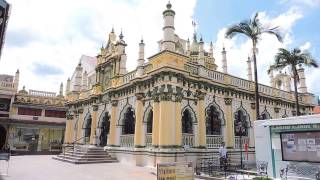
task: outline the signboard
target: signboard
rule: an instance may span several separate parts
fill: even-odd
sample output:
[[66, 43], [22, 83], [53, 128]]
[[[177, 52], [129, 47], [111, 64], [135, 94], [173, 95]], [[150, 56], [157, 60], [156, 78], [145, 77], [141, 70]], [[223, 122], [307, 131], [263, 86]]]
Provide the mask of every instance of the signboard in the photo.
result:
[[320, 131], [316, 131], [312, 132], [291, 132], [281, 133], [281, 143], [282, 155], [282, 159], [286, 161], [295, 161], [320, 162]]
[[192, 164], [192, 162], [174, 162], [170, 163], [161, 163], [157, 164], [157, 180], [194, 180], [194, 172]]
[[296, 131], [303, 130], [301, 131], [312, 130], [320, 130], [320, 124], [299, 124], [295, 125], [283, 125], [271, 126], [271, 132], [275, 132], [292, 131]]

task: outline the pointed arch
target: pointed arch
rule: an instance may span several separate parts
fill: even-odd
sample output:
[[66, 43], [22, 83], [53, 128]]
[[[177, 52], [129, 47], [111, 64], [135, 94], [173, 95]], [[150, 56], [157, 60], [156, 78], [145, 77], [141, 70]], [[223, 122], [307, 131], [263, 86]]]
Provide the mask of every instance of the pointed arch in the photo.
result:
[[107, 145], [107, 139], [110, 129], [110, 115], [108, 111], [106, 109], [106, 105], [105, 107], [99, 118], [99, 120], [97, 128], [98, 128], [100, 132], [99, 139], [99, 144], [100, 146], [104, 146]]
[[126, 104], [122, 110], [120, 114], [120, 117], [118, 122], [118, 126], [122, 126], [122, 134], [134, 134], [135, 132], [135, 112], [133, 108], [130, 104]]
[[265, 108], [263, 112], [261, 114], [261, 120], [272, 119], [271, 115], [270, 114], [267, 110], [267, 109], [266, 105]]
[[181, 121], [182, 133], [194, 134], [192, 133], [194, 132], [193, 125], [195, 123], [197, 123], [196, 115], [191, 106], [189, 104], [182, 109]]
[[[241, 104], [239, 108], [235, 111], [234, 116], [234, 132], [235, 136], [240, 136], [240, 133], [243, 135], [241, 136], [248, 136], [249, 134], [248, 130], [250, 126], [251, 128], [250, 116], [249, 114], [243, 106], [241, 101]], [[239, 126], [240, 127], [244, 127], [243, 132], [241, 132], [238, 131]]]
[[91, 112], [90, 114], [89, 110], [85, 116], [82, 126], [83, 131], [84, 135], [84, 137], [90, 137], [91, 131], [91, 125], [92, 121]]
[[146, 129], [146, 133], [152, 133], [153, 119], [153, 109], [151, 105], [150, 106], [150, 102], [144, 113], [143, 118], [143, 123], [145, 123], [147, 128]]
[[213, 99], [213, 102], [209, 104], [205, 110], [206, 124], [206, 134], [209, 135], [221, 135], [222, 131], [222, 130], [221, 126], [225, 125], [224, 113], [223, 112], [219, 105], [215, 102], [215, 99]]

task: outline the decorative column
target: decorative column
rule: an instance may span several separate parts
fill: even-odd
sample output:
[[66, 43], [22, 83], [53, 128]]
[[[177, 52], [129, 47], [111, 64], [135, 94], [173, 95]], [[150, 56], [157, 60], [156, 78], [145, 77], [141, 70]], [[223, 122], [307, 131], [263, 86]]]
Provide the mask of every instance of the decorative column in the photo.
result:
[[201, 148], [205, 148], [206, 146], [206, 133], [205, 110], [205, 104], [204, 100], [205, 96], [205, 93], [198, 91], [200, 92], [197, 92], [198, 101], [199, 99], [197, 106], [198, 104], [198, 112], [199, 116], [198, 123], [198, 133], [199, 141], [198, 147]]
[[230, 97], [225, 97], [224, 99], [226, 107], [226, 123], [225, 121], [226, 130], [224, 134], [224, 140], [226, 144], [226, 147], [233, 148], [234, 146], [234, 128], [232, 108], [232, 98]]
[[[83, 109], [79, 109], [78, 112], [78, 118], [79, 118], [77, 122], [78, 123], [77, 126], [78, 127], [77, 130], [77, 142], [78, 144], [80, 140], [79, 140], [83, 135], [82, 127], [83, 121]], [[84, 141], [84, 138], [83, 139]]]
[[153, 98], [153, 119], [152, 136], [152, 146], [154, 147], [158, 147], [159, 145], [159, 97], [155, 95]]
[[183, 145], [182, 144], [182, 125], [181, 118], [182, 120], [181, 111], [181, 103], [183, 94], [181, 93], [182, 94], [177, 94], [175, 98], [175, 107], [176, 111], [175, 118], [176, 123], [175, 126], [175, 144], [179, 146]]
[[91, 127], [90, 142], [90, 144], [95, 145], [96, 145], [96, 138], [97, 138], [96, 134], [97, 118], [98, 105], [96, 104], [94, 104], [92, 105], [93, 109], [92, 116]]
[[108, 146], [117, 146], [116, 139], [116, 114], [118, 102], [119, 101], [113, 100], [112, 101], [111, 115], [110, 120], [110, 130], [108, 142]]
[[227, 60], [225, 47], [223, 47], [222, 54], [222, 65], [223, 73], [227, 74], [228, 73], [227, 66]]
[[73, 117], [74, 119], [74, 115], [70, 114], [68, 114], [67, 117], [66, 123], [65, 138], [64, 142], [65, 144], [69, 144], [72, 143], [72, 122], [74, 121]]
[[136, 96], [137, 97], [136, 104], [136, 115], [135, 126], [134, 143], [134, 147], [136, 148], [140, 148], [144, 146], [145, 142], [143, 141], [144, 137], [143, 139], [144, 134], [142, 130], [143, 126], [143, 103], [142, 98], [143, 100], [144, 94], [142, 93], [137, 93]]
[[250, 57], [248, 57], [247, 64], [247, 72], [248, 80], [251, 81], [253, 80], [252, 76], [252, 72], [251, 61]]
[[300, 84], [299, 88], [299, 91], [302, 93], [307, 93], [306, 79], [305, 76], [304, 68], [300, 67], [297, 71], [298, 71], [299, 79], [299, 86]]
[[160, 94], [160, 104], [159, 102], [160, 109], [159, 113], [160, 117], [159, 122], [159, 146], [163, 148], [171, 148], [176, 145], [175, 142], [175, 132], [175, 118], [174, 114], [176, 113], [175, 110], [175, 104], [172, 100], [172, 95], [169, 93], [164, 93]]
[[280, 117], [279, 113], [281, 108], [276, 105], [274, 108], [274, 113], [275, 111], [274, 115], [275, 113], [275, 117], [272, 118], [280, 118]]

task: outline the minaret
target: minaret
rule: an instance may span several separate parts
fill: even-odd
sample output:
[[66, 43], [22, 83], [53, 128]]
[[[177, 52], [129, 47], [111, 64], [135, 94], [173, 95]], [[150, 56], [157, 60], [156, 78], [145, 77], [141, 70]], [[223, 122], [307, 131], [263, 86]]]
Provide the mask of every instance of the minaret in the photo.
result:
[[271, 87], [276, 88], [276, 86], [274, 80], [273, 70], [270, 70], [269, 75], [270, 81], [270, 85]]
[[253, 80], [252, 76], [252, 72], [251, 61], [250, 57], [248, 57], [247, 64], [247, 72], [248, 80], [252, 81]]
[[66, 87], [65, 95], [67, 96], [69, 94], [70, 90], [71, 81], [69, 77], [67, 80]]
[[143, 39], [141, 39], [141, 42], [139, 44], [139, 48], [138, 61], [137, 72], [137, 76], [142, 76], [143, 74], [144, 57], [144, 51], [145, 45], [143, 41]]
[[299, 91], [302, 93], [307, 93], [307, 89], [305, 79], [306, 81], [305, 75], [304, 68], [300, 66], [300, 68], [296, 71], [298, 71], [299, 79], [299, 86], [300, 84], [299, 89]]
[[59, 91], [59, 95], [57, 96], [63, 97], [63, 83], [61, 82]]
[[204, 43], [202, 37], [200, 38], [199, 47], [199, 58], [198, 56], [199, 60], [198, 58], [199, 65], [200, 65], [204, 66], [205, 65], [204, 58]]
[[113, 41], [111, 42], [116, 41], [116, 35], [114, 31], [114, 30], [113, 26], [112, 29], [110, 33], [109, 34], [109, 41]]
[[73, 89], [73, 91], [75, 91], [79, 92], [81, 90], [81, 86], [82, 74], [83, 69], [81, 65], [81, 62], [79, 62], [78, 66], [76, 68], [75, 78], [75, 82], [73, 86], [74, 86]]
[[209, 57], [212, 58], [213, 58], [213, 44], [211, 40], [210, 44], [209, 53]]
[[127, 45], [123, 39], [124, 36], [123, 35], [122, 30], [119, 36], [119, 41], [118, 46], [119, 46], [120, 62], [120, 72], [118, 73], [123, 74], [127, 73], [126, 72], [126, 66], [127, 56], [125, 52], [125, 48]]
[[15, 74], [14, 83], [14, 87], [16, 91], [18, 90], [19, 82], [19, 77], [20, 73], [18, 68]]
[[288, 75], [284, 77], [285, 79], [285, 90], [289, 92], [291, 92], [291, 79], [290, 75]]
[[187, 53], [186, 51], [188, 57], [189, 55], [190, 57], [190, 51], [191, 53], [190, 46], [190, 42], [188, 37], [187, 42], [187, 49], [186, 47]]
[[223, 73], [227, 73], [226, 74], [228, 73], [227, 66], [227, 60], [225, 47], [223, 47], [222, 54], [222, 63]]
[[163, 30], [163, 35], [162, 50], [164, 50], [175, 51], [175, 47], [174, 36], [175, 35], [174, 20], [175, 13], [171, 8], [172, 6], [170, 2], [168, 2], [167, 6], [166, 4], [167, 9], [163, 12], [164, 25]]
[[88, 76], [87, 71], [85, 71], [82, 78], [82, 82], [81, 91], [86, 91], [88, 88]]

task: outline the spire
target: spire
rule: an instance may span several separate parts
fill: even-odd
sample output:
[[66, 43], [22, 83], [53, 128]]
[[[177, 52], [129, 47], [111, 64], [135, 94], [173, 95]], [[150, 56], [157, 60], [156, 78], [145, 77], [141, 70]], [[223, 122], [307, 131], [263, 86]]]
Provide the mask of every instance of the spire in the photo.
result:
[[114, 29], [114, 27], [112, 27], [112, 29], [110, 33], [109, 34], [109, 42], [112, 41], [116, 41], [116, 37]]
[[163, 11], [163, 17], [164, 21], [163, 32], [162, 49], [163, 50], [175, 51], [175, 45], [174, 38], [175, 34], [174, 21], [175, 12], [171, 9], [172, 7], [170, 0], [166, 6], [166, 10]]
[[77, 67], [76, 66], [75, 78], [75, 82], [73, 86], [73, 90], [75, 91], [79, 91], [81, 90], [81, 86], [82, 74], [83, 69], [81, 65], [81, 61], [79, 61], [79, 63]]
[[299, 88], [298, 88], [301, 93], [307, 93], [307, 90], [306, 81], [304, 68], [301, 66], [300, 67], [297, 71], [298, 71], [299, 79]]
[[227, 73], [226, 74], [228, 73], [227, 66], [227, 62], [226, 51], [224, 46], [223, 44], [222, 57], [222, 65], [223, 73]]
[[252, 73], [251, 60], [249, 56], [248, 55], [247, 66], [247, 72], [248, 80], [252, 81], [253, 80], [252, 77]]
[[199, 47], [199, 64], [203, 66], [205, 65], [204, 58], [204, 43], [202, 37], [200, 38]]
[[70, 91], [70, 89], [71, 81], [69, 77], [67, 80], [66, 86], [66, 90], [65, 95], [68, 95]]
[[17, 92], [19, 84], [19, 79], [20, 73], [18, 68], [15, 74], [14, 83], [14, 87], [16, 90]]
[[209, 57], [212, 58], [213, 58], [213, 44], [211, 40], [210, 44], [209, 53]]
[[59, 95], [57, 96], [63, 97], [63, 83], [61, 82], [59, 91]]
[[187, 51], [187, 55], [190, 56], [190, 51], [191, 53], [190, 48], [190, 41], [188, 37], [187, 41], [187, 45], [186, 49]]
[[123, 36], [124, 37], [122, 32], [122, 28], [121, 31], [121, 32], [119, 36], [120, 40], [123, 40]]
[[145, 45], [143, 41], [143, 40], [142, 38], [139, 44], [139, 52], [138, 56], [139, 56], [137, 64], [138, 65], [137, 68], [137, 76], [141, 76], [143, 75], [143, 71], [144, 59], [145, 58], [144, 55], [144, 51]]

